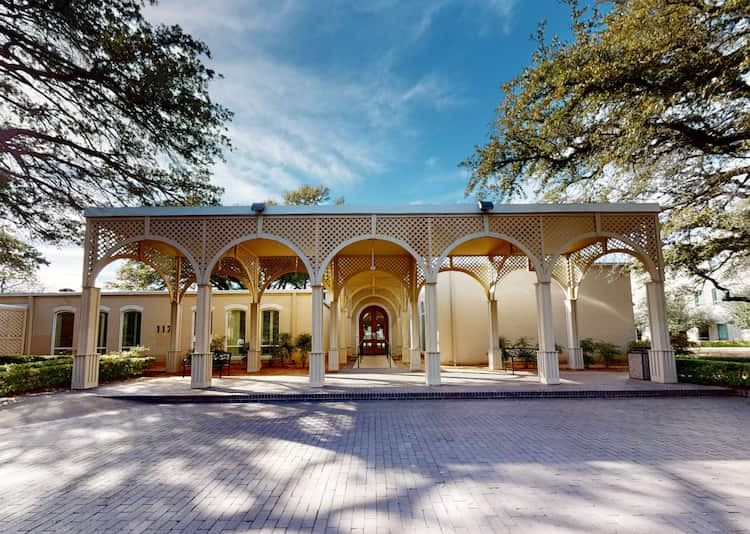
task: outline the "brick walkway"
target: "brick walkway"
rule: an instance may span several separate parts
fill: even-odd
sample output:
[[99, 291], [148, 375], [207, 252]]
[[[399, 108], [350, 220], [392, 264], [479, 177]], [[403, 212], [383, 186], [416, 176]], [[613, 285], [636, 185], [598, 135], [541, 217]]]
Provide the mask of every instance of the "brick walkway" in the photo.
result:
[[367, 532], [750, 532], [750, 400], [737, 398], [497, 401], [442, 401], [189, 405], [147, 405], [68, 393], [21, 399], [0, 409], [0, 532], [164, 532], [168, 531]]

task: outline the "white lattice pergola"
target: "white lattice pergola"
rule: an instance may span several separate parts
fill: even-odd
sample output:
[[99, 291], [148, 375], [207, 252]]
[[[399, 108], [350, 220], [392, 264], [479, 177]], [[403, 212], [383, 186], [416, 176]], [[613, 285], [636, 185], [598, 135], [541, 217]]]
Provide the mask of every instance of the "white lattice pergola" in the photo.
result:
[[476, 279], [487, 292], [490, 317], [489, 367], [499, 368], [499, 349], [496, 345], [497, 308], [494, 304], [494, 288], [506, 275], [519, 269], [536, 273], [539, 345], [538, 357], [540, 381], [549, 384], [559, 383], [558, 359], [552, 326], [550, 282], [554, 279], [566, 291], [569, 367], [583, 368], [577, 332], [577, 290], [587, 270], [599, 257], [613, 252], [629, 254], [641, 261], [651, 280], [647, 287], [652, 343], [650, 358], [652, 378], [663, 383], [677, 381], [666, 323], [657, 205], [647, 204], [604, 204], [542, 205], [506, 205], [482, 212], [472, 206], [415, 206], [372, 209], [343, 206], [268, 207], [257, 213], [246, 207], [124, 208], [92, 208], [87, 210], [80, 341], [75, 360], [73, 387], [83, 388], [96, 386], [98, 371], [95, 338], [99, 294], [94, 281], [103, 267], [117, 259], [127, 258], [145, 262], [160, 273], [169, 291], [172, 304], [171, 349], [167, 360], [168, 370], [175, 369], [179, 350], [181, 299], [188, 286], [197, 285], [196, 346], [192, 368], [192, 387], [209, 387], [211, 372], [209, 345], [210, 276], [220, 273], [238, 279], [251, 291], [248, 371], [258, 370], [257, 321], [258, 303], [271, 281], [288, 272], [308, 272], [312, 287], [312, 351], [310, 357], [310, 380], [315, 387], [324, 385], [325, 357], [323, 346], [323, 287], [331, 297], [329, 370], [335, 371], [346, 352], [340, 341], [341, 316], [348, 316], [368, 298], [361, 290], [370, 283], [370, 299], [377, 298], [392, 311], [410, 344], [402, 349], [416, 370], [420, 356], [416, 325], [416, 295], [424, 289], [426, 384], [440, 385], [440, 356], [437, 349], [437, 316], [436, 285], [440, 271], [460, 271]]

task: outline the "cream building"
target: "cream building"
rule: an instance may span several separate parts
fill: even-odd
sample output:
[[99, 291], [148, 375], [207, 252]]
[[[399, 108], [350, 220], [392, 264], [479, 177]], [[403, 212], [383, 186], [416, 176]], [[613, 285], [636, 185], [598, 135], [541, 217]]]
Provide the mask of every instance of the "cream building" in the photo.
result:
[[[650, 279], [646, 284], [652, 347], [649, 354], [652, 381], [676, 382], [675, 362], [667, 328], [657, 204], [495, 205], [482, 201], [476, 206], [405, 206], [374, 209], [348, 206], [284, 206], [149, 208], [92, 208], [87, 210], [82, 288], [74, 323], [65, 322], [66, 341], [73, 343], [74, 360], [73, 387], [81, 389], [97, 386], [101, 313], [109, 297], [103, 297], [96, 285], [100, 270], [116, 259], [135, 259], [159, 271], [168, 289], [169, 320], [163, 303], [156, 324], [167, 325], [160, 347], [169, 336], [166, 369], [175, 370], [184, 353], [192, 352], [191, 387], [203, 388], [211, 386], [211, 339], [215, 326], [226, 320], [221, 296], [213, 294], [209, 279], [216, 273], [238, 278], [249, 291], [245, 299], [245, 333], [248, 346], [247, 371], [256, 372], [261, 366], [264, 305], [273, 297], [268, 285], [282, 273], [305, 271], [310, 276], [309, 321], [312, 344], [309, 363], [310, 385], [322, 388], [326, 372], [335, 372], [352, 351], [401, 353], [415, 371], [424, 359], [425, 383], [433, 387], [441, 384], [441, 363], [476, 360], [485, 352], [489, 369], [501, 368], [498, 338], [502, 334], [532, 330], [537, 347], [538, 376], [542, 384], [559, 384], [560, 346], [570, 369], [583, 368], [580, 340], [583, 314], [595, 309], [630, 316], [617, 301], [630, 298], [623, 293], [604, 299], [586, 296], [587, 274], [607, 253], [628, 254], [641, 262]], [[136, 329], [152, 328], [142, 304], [143, 311], [116, 306], [113, 323], [120, 322], [115, 339], [123, 347], [134, 342]], [[534, 308], [533, 318], [516, 327], [507, 327], [523, 306]], [[464, 341], [463, 330], [468, 319], [480, 334]], [[519, 293], [503, 300], [502, 287]], [[456, 281], [463, 276], [474, 280], [474, 286]], [[188, 347], [184, 331], [189, 323], [192, 330]], [[632, 317], [622, 324], [622, 331], [631, 330]], [[597, 299], [595, 306], [584, 306], [587, 297]], [[486, 348], [483, 352], [474, 339], [484, 339]]]

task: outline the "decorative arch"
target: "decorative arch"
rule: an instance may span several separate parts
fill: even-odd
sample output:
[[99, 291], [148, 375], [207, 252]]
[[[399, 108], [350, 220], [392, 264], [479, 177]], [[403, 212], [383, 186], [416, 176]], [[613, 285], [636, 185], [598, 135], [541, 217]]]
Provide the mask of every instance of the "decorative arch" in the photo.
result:
[[[85, 286], [94, 286], [96, 279], [104, 267], [113, 262], [119, 259], [132, 259], [138, 261], [144, 261], [135, 255], [115, 253], [127, 245], [144, 241], [150, 241], [162, 243], [171, 246], [177, 250], [188, 263], [190, 269], [195, 273], [198, 264], [192, 254], [182, 245], [178, 242], [172, 239], [156, 235], [153, 236], [140, 235], [120, 241], [106, 250], [100, 259], [91, 264], [90, 271], [86, 276], [86, 281]], [[177, 280], [177, 287], [172, 288], [172, 281], [168, 278], [168, 274], [163, 272], [158, 266], [154, 266], [147, 262], [144, 262], [157, 271], [165, 282], [170, 293], [174, 291], [174, 294], [183, 294], [187, 286], [180, 288], [181, 280]]]
[[199, 275], [199, 283], [205, 284], [209, 283], [211, 274], [215, 266], [220, 260], [231, 248], [244, 242], [252, 241], [260, 239], [264, 239], [277, 242], [286, 246], [295, 253], [297, 257], [304, 265], [312, 282], [316, 273], [309, 258], [301, 249], [297, 244], [283, 237], [273, 234], [260, 232], [258, 233], [248, 234], [234, 239], [226, 244], [207, 262], [205, 272]]
[[[551, 272], [555, 267], [562, 256], [564, 251], [575, 243], [582, 240], [596, 238], [615, 239], [631, 247], [633, 250], [622, 248], [616, 248], [609, 250], [597, 255], [594, 259], [589, 262], [581, 277], [582, 278], [592, 263], [597, 259], [611, 253], [623, 253], [632, 256], [640, 261], [645, 267], [651, 278], [651, 281], [661, 281], [662, 279], [660, 266], [658, 264], [658, 259], [651, 258], [647, 251], [628, 237], [618, 234], [600, 231], [579, 235], [565, 242], [550, 258], [544, 271], [546, 275], [551, 276]], [[580, 250], [587, 248], [583, 247]]]
[[463, 236], [455, 240], [445, 248], [439, 257], [431, 266], [428, 274], [428, 281], [436, 282], [438, 272], [440, 267], [453, 250], [462, 244], [472, 240], [487, 237], [505, 241], [518, 248], [531, 261], [533, 266], [537, 273], [542, 272], [543, 266], [538, 257], [531, 252], [528, 247], [516, 239], [506, 234], [488, 231], [477, 232]]
[[424, 259], [405, 241], [399, 238], [382, 234], [362, 234], [348, 239], [338, 244], [324, 259], [320, 264], [318, 272], [315, 273], [315, 284], [321, 284], [326, 270], [332, 261], [340, 251], [352, 244], [363, 241], [376, 240], [386, 241], [401, 247], [413, 257], [416, 263], [418, 268], [425, 269]]
[[394, 327], [394, 322], [398, 316], [396, 309], [398, 309], [385, 299], [376, 297], [369, 299], [364, 299], [355, 307], [353, 307], [354, 313], [352, 313], [351, 319], [354, 323], [355, 341], [355, 346], [358, 347], [360, 342], [359, 329], [359, 318], [361, 314], [367, 307], [375, 305], [381, 307], [385, 310], [388, 317], [388, 323], [389, 333], [395, 332]]

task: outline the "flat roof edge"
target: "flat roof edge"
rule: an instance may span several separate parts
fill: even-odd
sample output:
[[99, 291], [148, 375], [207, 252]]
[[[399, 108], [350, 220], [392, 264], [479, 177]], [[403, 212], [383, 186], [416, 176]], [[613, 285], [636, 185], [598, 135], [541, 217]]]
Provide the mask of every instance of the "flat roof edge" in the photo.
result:
[[[639, 213], [649, 212], [658, 213], [662, 209], [657, 203], [571, 203], [569, 204], [498, 204], [490, 211], [484, 213], [473, 204], [435, 205], [422, 204], [418, 205], [383, 206], [334, 205], [304, 206], [266, 206], [262, 216], [287, 215], [434, 215], [479, 214], [485, 213], [498, 215], [509, 214], [560, 213], [620, 213], [624, 212]], [[197, 216], [258, 216], [249, 206], [192, 206], [188, 207], [89, 207], [84, 210], [84, 216], [88, 218], [113, 217], [141, 217], [152, 216], [156, 217]]]

